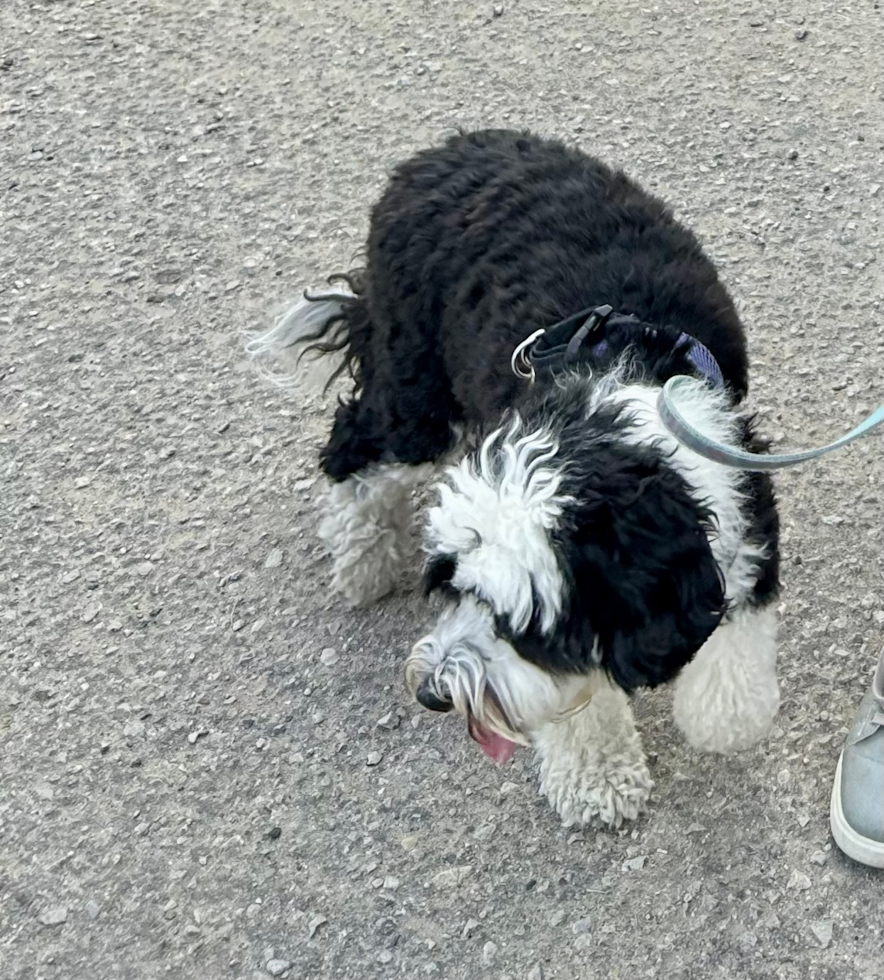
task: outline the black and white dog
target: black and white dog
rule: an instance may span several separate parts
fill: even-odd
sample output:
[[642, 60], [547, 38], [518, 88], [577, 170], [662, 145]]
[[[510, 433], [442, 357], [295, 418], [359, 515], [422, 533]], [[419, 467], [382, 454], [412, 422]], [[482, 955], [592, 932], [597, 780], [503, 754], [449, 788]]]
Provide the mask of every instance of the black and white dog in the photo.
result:
[[[707, 461], [677, 443], [663, 426], [655, 405], [663, 383], [676, 374], [696, 379], [680, 408], [695, 427], [717, 439], [757, 451], [751, 424], [737, 409], [748, 387], [744, 333], [731, 299], [693, 234], [631, 180], [579, 151], [520, 132], [486, 131], [460, 135], [399, 165], [372, 216], [365, 270], [333, 281], [347, 284], [303, 297], [268, 333], [252, 338], [248, 350], [259, 358], [294, 346], [327, 357], [354, 377], [353, 396], [341, 402], [320, 463], [332, 482], [319, 532], [333, 553], [335, 586], [355, 605], [376, 599], [395, 587], [407, 556], [413, 488], [438, 465], [448, 462], [426, 525], [426, 589], [441, 592], [446, 606], [433, 632], [415, 644], [405, 666], [407, 683], [422, 706], [465, 716], [470, 733], [490, 756], [504, 762], [518, 743], [534, 746], [540, 757], [541, 787], [566, 824], [598, 821], [615, 826], [641, 812], [652, 785], [626, 693], [675, 679], [674, 719], [694, 747], [723, 752], [747, 747], [765, 735], [778, 708], [775, 601], [778, 585], [778, 523], [770, 481]], [[458, 463], [450, 452], [469, 445]]]

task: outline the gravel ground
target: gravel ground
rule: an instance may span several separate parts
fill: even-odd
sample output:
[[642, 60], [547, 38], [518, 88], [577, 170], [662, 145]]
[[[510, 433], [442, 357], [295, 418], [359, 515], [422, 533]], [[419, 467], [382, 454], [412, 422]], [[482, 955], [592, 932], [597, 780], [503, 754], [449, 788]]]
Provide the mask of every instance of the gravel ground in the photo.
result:
[[405, 593], [355, 615], [329, 593], [329, 563], [316, 541], [317, 452], [330, 421], [329, 403], [286, 397], [258, 382], [241, 356], [241, 330], [263, 326], [278, 302], [350, 263], [366, 232], [367, 211], [392, 163], [456, 125], [515, 125], [562, 136], [622, 167], [664, 196], [709, 246], [747, 321], [754, 360], [753, 403], [778, 446], [795, 447], [840, 433], [880, 401], [884, 355], [884, 104], [882, 11], [874, 0], [749, 3], [528, 3], [188, 0], [4, 0], [0, 6], [0, 654], [0, 974], [4, 980], [138, 978], [528, 978], [879, 979], [884, 975], [882, 877], [843, 858], [829, 841], [827, 801], [838, 750], [883, 641], [881, 437], [778, 479], [785, 528], [781, 716], [772, 737], [754, 751], [726, 761], [692, 753], [672, 726], [667, 691], [641, 697], [636, 707], [657, 782], [650, 813], [625, 833], [563, 830], [537, 793], [535, 765], [525, 751], [503, 771], [488, 764], [456, 722], [419, 711], [402, 690], [402, 654], [433, 616], [420, 599]]

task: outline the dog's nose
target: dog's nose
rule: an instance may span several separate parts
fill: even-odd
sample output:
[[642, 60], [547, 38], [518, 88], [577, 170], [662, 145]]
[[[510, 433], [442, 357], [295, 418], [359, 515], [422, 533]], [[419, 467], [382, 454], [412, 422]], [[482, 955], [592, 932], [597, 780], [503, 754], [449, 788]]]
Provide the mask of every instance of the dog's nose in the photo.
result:
[[453, 709], [453, 703], [449, 700], [441, 695], [430, 682], [430, 678], [428, 677], [420, 682], [415, 693], [415, 697], [421, 705], [430, 710], [440, 712], [447, 712]]

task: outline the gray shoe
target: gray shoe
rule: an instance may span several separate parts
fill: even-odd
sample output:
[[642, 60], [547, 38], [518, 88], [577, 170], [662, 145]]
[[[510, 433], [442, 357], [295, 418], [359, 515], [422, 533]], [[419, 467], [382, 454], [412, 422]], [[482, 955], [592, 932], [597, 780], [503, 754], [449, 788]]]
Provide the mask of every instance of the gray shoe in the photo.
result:
[[871, 867], [884, 869], [884, 650], [870, 690], [865, 696], [838, 763], [830, 805], [830, 823], [834, 840], [842, 851], [854, 860]]

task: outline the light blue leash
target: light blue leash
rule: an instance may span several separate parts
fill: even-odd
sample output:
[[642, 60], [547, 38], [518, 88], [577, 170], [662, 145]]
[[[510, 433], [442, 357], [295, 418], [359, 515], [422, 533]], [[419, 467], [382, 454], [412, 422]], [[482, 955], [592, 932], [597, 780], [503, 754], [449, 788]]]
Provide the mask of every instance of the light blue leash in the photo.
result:
[[753, 471], [772, 470], [787, 467], [818, 458], [868, 435], [884, 421], [884, 405], [880, 406], [858, 426], [842, 437], [823, 447], [784, 454], [754, 454], [722, 444], [704, 435], [686, 421], [677, 409], [678, 391], [686, 384], [695, 385], [697, 380], [684, 376], [677, 376], [668, 380], [658, 398], [658, 410], [665, 426], [680, 442], [701, 456], [718, 463], [735, 468]]

